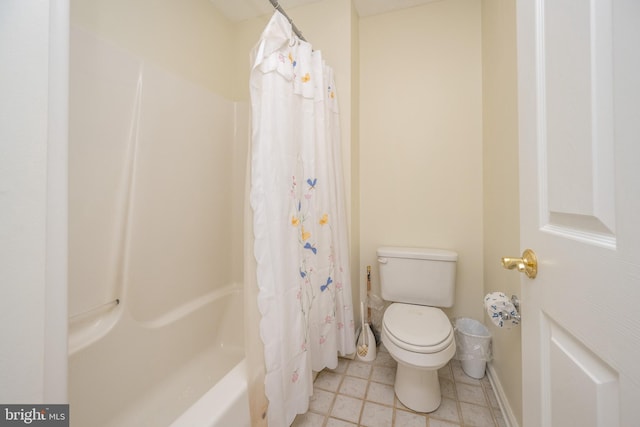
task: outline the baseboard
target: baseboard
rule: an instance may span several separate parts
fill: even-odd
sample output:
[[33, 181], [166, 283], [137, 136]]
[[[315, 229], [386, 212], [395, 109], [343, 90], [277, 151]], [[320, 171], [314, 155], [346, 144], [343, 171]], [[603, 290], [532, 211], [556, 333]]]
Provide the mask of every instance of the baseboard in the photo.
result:
[[488, 377], [492, 387], [496, 395], [497, 400], [504, 417], [505, 422], [507, 427], [520, 427], [507, 400], [506, 395], [492, 364], [488, 362], [487, 367]]

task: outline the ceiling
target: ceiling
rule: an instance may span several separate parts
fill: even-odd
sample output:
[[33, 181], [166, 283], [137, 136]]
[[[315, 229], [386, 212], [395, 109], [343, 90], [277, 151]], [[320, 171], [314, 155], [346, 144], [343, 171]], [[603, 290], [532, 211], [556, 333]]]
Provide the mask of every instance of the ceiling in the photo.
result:
[[[232, 22], [237, 22], [257, 17], [262, 15], [271, 13], [274, 9], [269, 0], [210, 0], [216, 8]], [[432, 2], [438, 0], [352, 0], [358, 12], [361, 17], [373, 15], [420, 5]], [[317, 2], [323, 0], [279, 0], [279, 3], [286, 12], [294, 7], [306, 4]]]

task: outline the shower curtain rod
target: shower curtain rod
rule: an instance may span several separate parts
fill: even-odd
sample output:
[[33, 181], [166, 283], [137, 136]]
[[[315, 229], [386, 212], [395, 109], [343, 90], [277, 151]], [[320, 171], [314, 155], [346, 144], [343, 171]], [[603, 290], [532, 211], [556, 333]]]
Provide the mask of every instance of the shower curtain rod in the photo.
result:
[[269, 0], [273, 7], [283, 15], [290, 23], [295, 34], [302, 40], [306, 42], [307, 40], [303, 37], [302, 33], [296, 26], [293, 21], [286, 13], [283, 8], [279, 5], [279, 1], [277, 0]]

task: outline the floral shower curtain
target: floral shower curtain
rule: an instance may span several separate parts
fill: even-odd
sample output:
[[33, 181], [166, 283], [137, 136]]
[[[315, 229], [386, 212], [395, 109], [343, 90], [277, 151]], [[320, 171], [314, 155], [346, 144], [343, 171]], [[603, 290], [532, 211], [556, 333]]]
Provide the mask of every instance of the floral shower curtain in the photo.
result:
[[260, 333], [264, 346], [265, 373], [265, 394], [269, 401], [267, 417], [271, 427], [290, 425], [297, 414], [306, 412], [312, 389], [312, 370], [337, 367], [337, 356], [355, 352], [353, 314], [348, 256], [348, 246], [341, 159], [337, 100], [332, 69], [324, 64], [320, 51], [313, 51], [310, 44], [295, 38], [289, 20], [276, 11], [252, 53], [252, 69], [250, 79], [252, 115], [251, 170], [250, 202], [253, 212], [254, 247], [258, 293], [258, 308], [261, 314]]

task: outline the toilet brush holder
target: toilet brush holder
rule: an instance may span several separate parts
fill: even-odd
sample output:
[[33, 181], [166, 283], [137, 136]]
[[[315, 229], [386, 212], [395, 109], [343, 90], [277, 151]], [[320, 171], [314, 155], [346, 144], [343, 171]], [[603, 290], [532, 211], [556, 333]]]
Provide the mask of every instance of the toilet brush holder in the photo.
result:
[[365, 323], [362, 329], [361, 334], [363, 334], [363, 339], [367, 344], [367, 353], [363, 356], [357, 353], [357, 359], [364, 361], [371, 361], [375, 360], [376, 356], [376, 350], [377, 350], [375, 337], [369, 325], [370, 324]]

